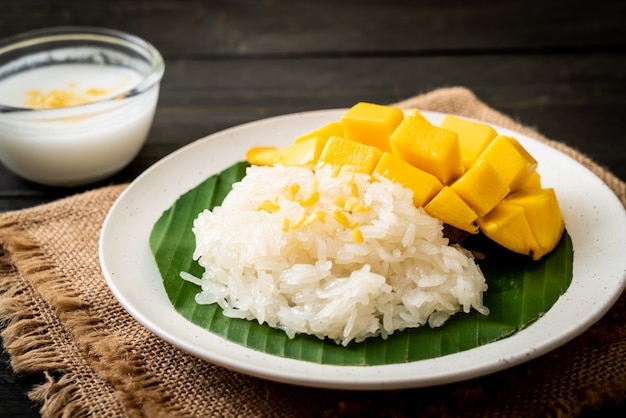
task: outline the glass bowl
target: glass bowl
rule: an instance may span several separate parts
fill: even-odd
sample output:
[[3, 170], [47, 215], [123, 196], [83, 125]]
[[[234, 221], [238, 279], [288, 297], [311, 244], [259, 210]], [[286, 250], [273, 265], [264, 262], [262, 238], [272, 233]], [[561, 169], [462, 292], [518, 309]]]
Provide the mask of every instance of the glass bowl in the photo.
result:
[[143, 146], [152, 125], [164, 69], [163, 59], [155, 47], [136, 36], [111, 29], [88, 27], [56, 27], [27, 32], [0, 41], [0, 161], [17, 175], [34, 182], [55, 186], [75, 186], [94, 182], [110, 176], [119, 171], [134, 159]]

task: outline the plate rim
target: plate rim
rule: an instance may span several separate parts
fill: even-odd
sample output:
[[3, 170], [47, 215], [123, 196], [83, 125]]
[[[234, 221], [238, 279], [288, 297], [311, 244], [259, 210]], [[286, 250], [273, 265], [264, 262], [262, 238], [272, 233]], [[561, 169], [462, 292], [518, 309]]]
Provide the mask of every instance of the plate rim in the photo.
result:
[[[195, 325], [186, 328], [195, 332], [211, 334], [218, 345], [226, 347], [232, 355], [219, 355], [197, 346], [192, 338], [181, 338], [162, 326], [154, 323], [154, 318], [139, 309], [134, 301], [125, 294], [116, 276], [118, 272], [111, 269], [109, 243], [116, 216], [141, 213], [135, 201], [139, 197], [140, 186], [169, 164], [174, 164], [199, 148], [217, 146], [251, 130], [255, 131], [311, 119], [334, 119], [347, 109], [323, 109], [288, 114], [252, 121], [222, 130], [198, 139], [172, 152], [155, 163], [137, 177], [118, 197], [105, 218], [99, 240], [99, 257], [102, 271], [107, 285], [117, 300], [131, 316], [162, 339], [192, 355], [235, 371], [265, 379], [304, 386], [339, 389], [393, 389], [422, 387], [455, 382], [485, 375], [517, 365], [545, 354], [581, 334], [600, 319], [618, 299], [626, 284], [626, 267], [613, 285], [608, 297], [592, 313], [578, 319], [580, 324], [561, 332], [558, 338], [553, 337], [544, 342], [525, 349], [509, 350], [507, 354], [456, 370], [442, 367], [442, 359], [456, 361], [461, 357], [480, 358], [475, 351], [497, 352], [496, 348], [508, 347], [507, 341], [520, 339], [519, 335], [532, 333], [538, 323], [543, 324], [568, 293], [570, 288], [546, 314], [528, 327], [512, 336], [466, 351], [432, 359], [415, 362], [376, 366], [340, 366], [324, 365], [280, 357], [258, 352], [225, 340]], [[466, 119], [473, 120], [493, 126], [498, 132], [512, 133], [527, 147], [526, 141], [541, 149], [548, 150], [575, 167], [579, 175], [596, 184], [604, 186], [602, 193], [614, 211], [619, 204], [622, 225], [626, 231], [626, 212], [612, 190], [597, 176], [573, 158], [535, 138], [498, 125], [472, 118], [461, 116]], [[427, 119], [442, 119], [445, 113], [419, 110]], [[572, 236], [574, 248], [574, 280], [577, 276], [576, 258], [577, 244]], [[421, 367], [414, 367], [416, 374], [407, 373], [405, 369], [417, 363]], [[137, 261], [126, 259], [130, 265], [139, 268]], [[145, 246], [147, 250], [150, 229], [145, 237]], [[191, 188], [187, 183], [187, 189], [177, 191], [179, 196]], [[197, 173], [197, 183], [206, 178]], [[243, 358], [256, 360], [251, 363], [242, 362]], [[158, 295], [158, 289], [151, 289], [151, 294]], [[236, 161], [222, 164], [225, 168]], [[174, 313], [187, 322], [172, 308]], [[150, 221], [153, 225], [157, 218]]]

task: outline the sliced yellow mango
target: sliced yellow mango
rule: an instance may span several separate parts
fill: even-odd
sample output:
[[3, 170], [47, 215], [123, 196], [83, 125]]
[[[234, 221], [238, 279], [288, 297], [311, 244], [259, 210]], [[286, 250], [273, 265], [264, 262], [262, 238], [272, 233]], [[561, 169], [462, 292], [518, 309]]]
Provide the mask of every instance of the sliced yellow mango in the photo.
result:
[[292, 166], [296, 165], [305, 166], [315, 166], [326, 143], [327, 142], [320, 137], [315, 136], [296, 143], [291, 144], [279, 149], [271, 147], [256, 147], [249, 149], [246, 155], [246, 159], [250, 164], [257, 165], [270, 165], [279, 164], [287, 166]]
[[376, 147], [385, 152], [390, 152], [389, 138], [391, 134], [404, 118], [404, 114], [402, 110], [395, 107], [375, 104], [364, 102], [360, 102], [349, 109], [342, 115], [341, 120], [345, 138], [357, 142]]
[[539, 173], [535, 170], [530, 176], [528, 176], [526, 180], [521, 184], [519, 189], [517, 190], [525, 190], [540, 189], [542, 188], [541, 177]]
[[504, 136], [496, 136], [489, 144], [477, 159], [477, 162], [483, 160], [487, 161], [495, 168], [498, 173], [507, 184], [512, 192], [521, 188], [524, 183], [535, 170], [537, 166], [537, 162], [519, 143], [516, 139]]
[[532, 234], [536, 241], [537, 245], [532, 251], [533, 259], [537, 260], [554, 249], [560, 240], [564, 230], [564, 223], [555, 191], [551, 188], [535, 189], [525, 190], [510, 194], [503, 200], [503, 204], [516, 206], [522, 208], [523, 210]]
[[539, 247], [532, 233], [523, 208], [519, 206], [500, 203], [490, 212], [485, 217], [479, 218], [478, 222], [481, 230], [490, 239], [511, 251], [521, 254], [528, 255], [532, 255], [535, 259], [535, 251]]
[[280, 156], [279, 149], [275, 147], [265, 146], [261, 146], [257, 147], [253, 147], [248, 150], [246, 154], [246, 161], [252, 165], [265, 166], [270, 166], [277, 162]]
[[374, 173], [377, 173], [390, 180], [396, 182], [413, 191], [413, 202], [416, 207], [422, 207], [434, 197], [443, 187], [437, 178], [430, 174], [413, 166], [412, 165], [390, 153], [384, 153], [374, 169]]
[[426, 120], [424, 116], [420, 113], [418, 109], [414, 108], [412, 109], [407, 109], [403, 110], [404, 115], [407, 116], [416, 117], [421, 119]]
[[452, 189], [476, 212], [478, 216], [484, 216], [498, 204], [509, 192], [509, 188], [489, 162], [482, 161], [473, 166], [451, 185]]
[[460, 148], [457, 134], [453, 132], [434, 126], [424, 120], [414, 117], [407, 116], [391, 135], [390, 142], [393, 154], [415, 166], [437, 177], [443, 184], [447, 184], [460, 174], [462, 170]]
[[332, 136], [344, 137], [343, 126], [341, 122], [337, 121], [333, 121], [311, 131], [305, 133], [295, 138], [294, 142], [298, 143], [310, 138], [315, 137], [320, 137], [325, 141]]
[[443, 222], [460, 229], [474, 234], [478, 232], [477, 215], [450, 187], [444, 186], [440, 191], [424, 208], [430, 215], [437, 218]]
[[317, 165], [320, 166], [326, 164], [338, 167], [349, 165], [353, 166], [357, 172], [371, 174], [383, 153], [381, 150], [376, 147], [334, 136], [329, 138], [318, 160]]
[[279, 152], [280, 155], [277, 163], [284, 165], [290, 165], [313, 166], [317, 163], [323, 149], [326, 144], [326, 140], [320, 137], [315, 136], [304, 140], [300, 142], [296, 142], [280, 149]]
[[466, 169], [470, 166], [484, 150], [491, 141], [497, 136], [497, 132], [491, 127], [485, 124], [462, 119], [451, 115], [446, 115], [440, 125], [440, 127], [454, 132], [458, 135], [463, 165]]

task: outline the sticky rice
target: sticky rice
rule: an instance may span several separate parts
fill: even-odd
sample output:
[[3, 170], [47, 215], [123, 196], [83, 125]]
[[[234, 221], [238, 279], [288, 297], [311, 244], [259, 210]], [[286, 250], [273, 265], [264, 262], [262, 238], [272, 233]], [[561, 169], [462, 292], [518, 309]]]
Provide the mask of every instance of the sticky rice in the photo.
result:
[[443, 235], [443, 224], [413, 204], [411, 191], [389, 180], [327, 166], [313, 170], [303, 167], [265, 167], [251, 166], [242, 181], [235, 184], [221, 206], [202, 212], [194, 222], [193, 231], [196, 238], [194, 257], [205, 270], [200, 279], [183, 272], [182, 277], [202, 287], [195, 300], [200, 304], [218, 303], [227, 317], [254, 320], [285, 331], [291, 337], [298, 333], [310, 334], [346, 345], [351, 341], [360, 342], [369, 337], [386, 337], [395, 331], [427, 324], [432, 327], [441, 327], [452, 314], [474, 310], [486, 315], [489, 309], [482, 302], [483, 293], [487, 288], [485, 278], [469, 252], [451, 244]]

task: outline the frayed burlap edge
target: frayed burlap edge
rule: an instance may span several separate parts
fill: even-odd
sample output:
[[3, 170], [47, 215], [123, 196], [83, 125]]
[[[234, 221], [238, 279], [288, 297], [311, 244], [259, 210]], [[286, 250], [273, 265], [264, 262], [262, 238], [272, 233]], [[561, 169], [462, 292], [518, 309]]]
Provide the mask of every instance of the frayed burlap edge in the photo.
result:
[[[85, 416], [94, 411], [82, 410], [90, 393], [81, 393], [79, 384], [81, 368], [76, 366], [78, 358], [82, 357], [72, 338], [65, 333], [55, 331], [63, 328], [55, 310], [32, 285], [38, 282], [50, 286], [59, 285], [51, 263], [47, 261], [37, 245], [21, 229], [17, 222], [10, 221], [0, 225], [0, 242], [3, 252], [0, 266], [4, 279], [0, 295], [0, 318], [5, 326], [2, 337], [5, 348], [11, 357], [11, 366], [18, 373], [44, 373], [46, 382], [36, 387], [30, 392], [29, 397], [42, 405], [40, 412], [44, 416]], [[52, 292], [56, 294], [53, 301], [60, 311], [71, 310], [80, 306], [73, 297], [62, 292]], [[24, 276], [30, 277], [25, 281]]]
[[[20, 221], [20, 212], [3, 214], [0, 224], [0, 272], [4, 278], [0, 288], [0, 320], [5, 325], [2, 335], [4, 345], [11, 358], [11, 366], [16, 373], [43, 373], [46, 381], [29, 391], [30, 399], [41, 405], [40, 414], [45, 417], [68, 416], [118, 416], [141, 417], [171, 416], [162, 404], [168, 397], [152, 374], [147, 371], [143, 357], [123, 339], [108, 333], [102, 319], [93, 313], [90, 306], [84, 302], [71, 285], [72, 278], [64, 275], [33, 240]], [[107, 201], [111, 203], [126, 185], [109, 188], [113, 197]], [[88, 199], [89, 194], [102, 192], [94, 191], [82, 195]], [[99, 399], [94, 403], [94, 395]], [[108, 207], [101, 209], [106, 213]]]

